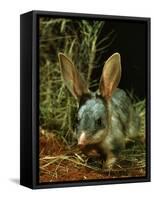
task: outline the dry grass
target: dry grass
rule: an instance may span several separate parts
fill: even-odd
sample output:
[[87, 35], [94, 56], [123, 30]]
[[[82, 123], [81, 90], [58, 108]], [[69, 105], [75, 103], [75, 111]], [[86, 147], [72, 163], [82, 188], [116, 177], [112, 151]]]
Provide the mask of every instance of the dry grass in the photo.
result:
[[93, 159], [89, 158], [82, 153], [76, 146], [72, 146], [68, 145], [64, 139], [53, 133], [44, 130], [40, 130], [40, 182], [51, 182], [77, 180], [106, 179], [120, 178], [135, 177], [145, 176], [146, 170], [145, 172], [146, 167], [145, 156], [145, 146], [140, 143], [132, 143], [130, 147], [122, 151], [118, 160], [116, 164], [113, 168], [109, 170], [103, 168], [102, 161], [98, 158]]
[[[73, 146], [74, 138], [72, 137], [75, 123], [75, 115], [77, 107], [76, 102], [65, 87], [62, 80], [57, 56], [59, 52], [63, 52], [71, 58], [91, 87], [98, 85], [98, 80], [90, 80], [95, 66], [97, 66], [100, 61], [102, 55], [112, 43], [115, 38], [114, 30], [111, 30], [105, 37], [101, 38], [105, 24], [104, 21], [73, 20], [67, 19], [61, 19], [41, 18], [40, 21], [40, 97], [40, 116], [39, 114], [40, 123], [40, 182], [66, 181], [71, 180], [100, 179], [139, 176], [145, 176], [145, 146], [142, 144], [132, 144], [132, 147], [122, 152], [117, 164], [111, 171], [106, 170], [102, 170], [102, 162], [98, 159], [92, 161], [80, 152], [80, 150]], [[138, 101], [140, 100], [134, 102], [134, 107], [139, 111], [142, 124], [140, 132], [145, 134], [145, 101]]]
[[[122, 151], [118, 160], [115, 166], [110, 170], [103, 168], [102, 161], [98, 158], [90, 159], [86, 156], [75, 146], [69, 145], [65, 138], [60, 136], [56, 133], [51, 132], [40, 129], [40, 182], [51, 182], [77, 180], [108, 179], [119, 178], [138, 177], [142, 177], [146, 175], [146, 158], [145, 145], [141, 143], [132, 142], [128, 148]], [[141, 119], [141, 135], [145, 134], [145, 101], [141, 101], [133, 105], [139, 112]]]

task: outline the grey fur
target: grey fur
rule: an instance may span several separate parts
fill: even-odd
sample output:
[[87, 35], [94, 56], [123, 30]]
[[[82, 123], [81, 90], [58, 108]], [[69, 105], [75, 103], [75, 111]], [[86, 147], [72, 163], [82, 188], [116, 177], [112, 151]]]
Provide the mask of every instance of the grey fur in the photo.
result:
[[[64, 82], [71, 82], [68, 88], [72, 94], [80, 103], [84, 95], [89, 95], [87, 99], [79, 106], [78, 115], [77, 113], [78, 119], [76, 134], [77, 140], [81, 142], [82, 140], [82, 148], [87, 155], [94, 149], [100, 154], [105, 161], [105, 166], [109, 168], [113, 166], [121, 150], [125, 148], [127, 141], [134, 139], [139, 138], [140, 119], [138, 114], [134, 110], [131, 102], [125, 91], [117, 88], [121, 75], [121, 69], [120, 54], [115, 53], [105, 63], [100, 82], [99, 90], [99, 94], [90, 92], [84, 82], [81, 78], [79, 73], [72, 63], [65, 55], [61, 54], [59, 56], [60, 59], [62, 76], [64, 77]], [[68, 70], [67, 65], [69, 66], [70, 71]]]

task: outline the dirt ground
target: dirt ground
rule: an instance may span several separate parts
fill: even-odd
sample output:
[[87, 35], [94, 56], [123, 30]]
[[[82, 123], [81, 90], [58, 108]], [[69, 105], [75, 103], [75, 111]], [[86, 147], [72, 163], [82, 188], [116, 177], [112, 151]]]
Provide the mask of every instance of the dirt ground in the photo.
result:
[[92, 159], [87, 157], [76, 147], [72, 147], [68, 145], [65, 141], [54, 134], [46, 131], [41, 131], [40, 136], [40, 143], [39, 147], [40, 149], [40, 153], [39, 157], [40, 159], [39, 164], [40, 162], [39, 171], [39, 179], [40, 183], [57, 182], [84, 180], [112, 179], [117, 178], [134, 177], [138, 177], [145, 176], [145, 150], [143, 146], [139, 145], [133, 145], [133, 147], [122, 152], [120, 157], [115, 167], [111, 170], [107, 170], [103, 169], [102, 165], [102, 161], [97, 157]]

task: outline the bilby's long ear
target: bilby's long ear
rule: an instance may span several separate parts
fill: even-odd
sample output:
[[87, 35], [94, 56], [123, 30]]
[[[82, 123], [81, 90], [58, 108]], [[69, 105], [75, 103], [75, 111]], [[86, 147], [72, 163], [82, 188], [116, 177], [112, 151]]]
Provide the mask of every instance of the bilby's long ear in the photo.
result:
[[99, 90], [102, 96], [107, 100], [111, 97], [113, 92], [117, 87], [120, 81], [121, 75], [121, 60], [120, 55], [119, 53], [115, 53], [110, 57], [109, 57], [107, 61], [105, 63], [102, 73], [99, 86]]
[[70, 59], [65, 56], [64, 54], [60, 53], [58, 54], [59, 58], [60, 66], [62, 76], [65, 84], [73, 96], [79, 101], [80, 99], [83, 95], [88, 93], [88, 89], [87, 85], [80, 75], [78, 71], [74, 65], [70, 60]]

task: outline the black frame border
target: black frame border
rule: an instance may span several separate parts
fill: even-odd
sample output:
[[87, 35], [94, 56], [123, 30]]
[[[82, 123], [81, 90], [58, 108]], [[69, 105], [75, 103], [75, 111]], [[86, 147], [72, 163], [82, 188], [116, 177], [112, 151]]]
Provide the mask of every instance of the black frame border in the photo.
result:
[[[91, 14], [75, 13], [56, 12], [46, 11], [31, 11], [20, 16], [20, 68], [21, 66], [20, 75], [20, 184], [34, 189], [47, 188], [67, 187], [78, 186], [82, 186], [99, 185], [128, 183], [147, 182], [151, 181], [151, 132], [150, 128], [151, 122], [151, 97], [150, 90], [151, 92], [150, 70], [151, 48], [150, 44], [151, 38], [150, 32], [151, 22], [151, 18], [134, 17], [122, 16], [100, 15]], [[147, 173], [145, 177], [138, 177], [122, 178], [103, 180], [72, 181], [68, 182], [46, 183], [39, 183], [39, 36], [39, 16], [48, 16], [57, 18], [60, 17], [67, 18], [84, 19], [93, 19], [100, 20], [104, 19], [113, 20], [117, 20], [134, 21], [143, 22], [147, 23], [147, 75], [146, 87], [147, 89], [146, 114], [146, 158], [146, 171]]]

